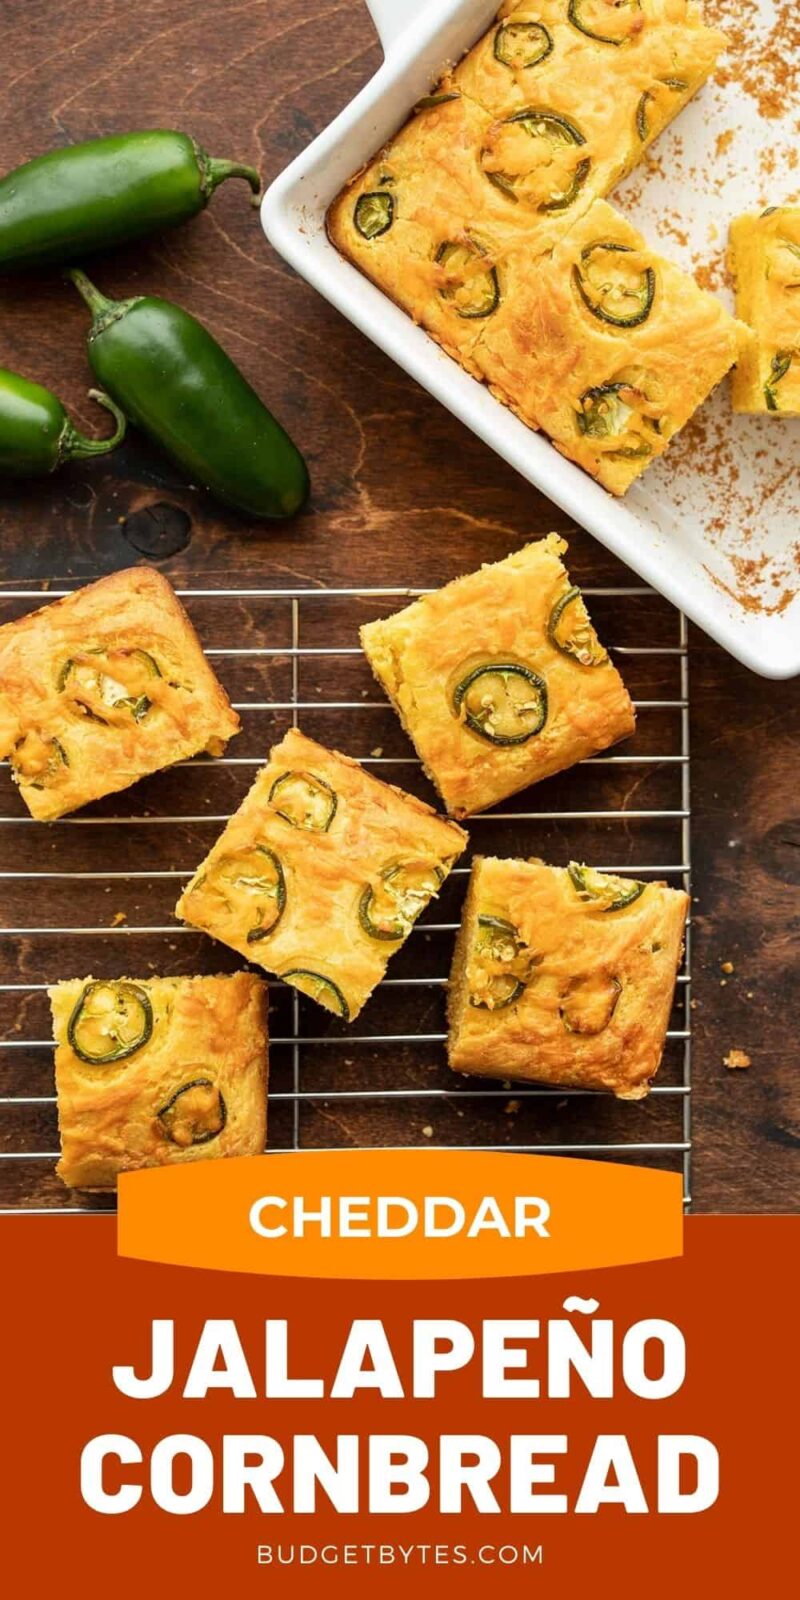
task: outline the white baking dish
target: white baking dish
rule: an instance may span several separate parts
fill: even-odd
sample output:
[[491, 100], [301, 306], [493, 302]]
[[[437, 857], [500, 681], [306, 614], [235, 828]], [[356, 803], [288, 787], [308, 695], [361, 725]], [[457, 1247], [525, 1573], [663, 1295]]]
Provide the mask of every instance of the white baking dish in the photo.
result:
[[[800, 511], [800, 421], [733, 417], [725, 384], [687, 431], [620, 503], [512, 415], [329, 245], [324, 226], [326, 208], [347, 179], [392, 135], [446, 64], [455, 61], [488, 26], [500, 0], [368, 0], [386, 57], [378, 73], [322, 135], [274, 182], [263, 199], [262, 224], [273, 246], [337, 308], [514, 467], [750, 668], [770, 678], [788, 678], [800, 669]], [[797, 176], [788, 165], [795, 138], [792, 99], [788, 96], [784, 123], [761, 118], [753, 89], [734, 83], [708, 86], [656, 145], [657, 164], [633, 174], [617, 192], [616, 201], [663, 251], [687, 268], [720, 260], [732, 214], [798, 198]], [[749, 30], [750, 49], [780, 21], [780, 11], [797, 0], [759, 0], [759, 22]], [[740, 0], [714, 0], [715, 14], [736, 18]]]

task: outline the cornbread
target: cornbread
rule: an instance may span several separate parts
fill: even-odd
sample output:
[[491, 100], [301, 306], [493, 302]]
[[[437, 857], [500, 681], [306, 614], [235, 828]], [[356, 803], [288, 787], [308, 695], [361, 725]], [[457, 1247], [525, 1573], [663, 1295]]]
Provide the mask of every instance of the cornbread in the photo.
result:
[[57, 1170], [65, 1185], [86, 1190], [113, 1190], [119, 1174], [140, 1168], [262, 1152], [266, 1134], [267, 1050], [266, 985], [253, 974], [225, 976], [98, 980], [91, 977], [60, 982], [49, 991], [56, 1045], [56, 1082], [62, 1154]]
[[554, 534], [412, 603], [401, 612], [361, 627], [361, 641], [373, 670], [392, 701], [449, 813], [463, 818], [634, 733], [635, 714], [623, 680], [596, 636], [579, 591], [572, 583], [561, 559], [568, 545]]
[[167, 580], [149, 568], [135, 568], [115, 573], [0, 628], [0, 757], [9, 757], [14, 779], [33, 817], [43, 820], [55, 819], [98, 798], [126, 788], [141, 777], [203, 751], [220, 756], [240, 722], [204, 656], [193, 627]]
[[680, 958], [689, 896], [664, 885], [602, 875], [574, 862], [565, 870], [540, 862], [476, 858], [452, 966], [448, 1002], [450, 1067], [460, 1072], [610, 1091], [620, 1099], [637, 1100], [645, 1096], [662, 1058]]
[[635, 228], [604, 200], [597, 200], [564, 235], [546, 261], [530, 263], [522, 250], [510, 254], [505, 265], [509, 294], [484, 334], [477, 361], [492, 389], [524, 418], [547, 432], [562, 453], [578, 463], [614, 494], [623, 494], [637, 476], [660, 454], [746, 349], [750, 332], [728, 314], [719, 301], [668, 261], [653, 252]]
[[792, 416], [800, 415], [800, 208], [771, 207], [759, 216], [747, 215], [735, 219], [730, 228], [729, 264], [735, 281], [737, 314], [754, 331], [754, 337], [732, 380], [734, 411]]
[[273, 750], [242, 803], [178, 902], [177, 915], [243, 954], [347, 1022], [355, 1018], [384, 973], [390, 956], [397, 950], [467, 844], [462, 829], [436, 815], [428, 805], [371, 776], [355, 760], [326, 749], [293, 728]]

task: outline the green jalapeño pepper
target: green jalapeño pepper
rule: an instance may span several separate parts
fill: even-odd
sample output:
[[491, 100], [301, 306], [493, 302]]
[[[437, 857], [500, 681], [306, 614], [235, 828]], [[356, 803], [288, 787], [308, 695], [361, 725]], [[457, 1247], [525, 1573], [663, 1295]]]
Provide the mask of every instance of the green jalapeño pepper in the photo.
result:
[[107, 454], [123, 439], [126, 429], [125, 418], [109, 397], [97, 390], [89, 390], [90, 396], [112, 413], [116, 424], [114, 433], [106, 439], [93, 440], [81, 434], [71, 422], [61, 402], [51, 391], [8, 370], [0, 368], [0, 474], [15, 476], [34, 476], [48, 474], [67, 461]]
[[128, 416], [196, 482], [238, 511], [257, 518], [285, 518], [297, 512], [306, 500], [309, 484], [303, 457], [226, 353], [201, 324], [177, 305], [149, 296], [114, 303], [101, 294], [78, 269], [69, 273], [94, 316], [89, 336], [89, 358], [96, 376]]
[[191, 218], [204, 208], [216, 188], [229, 177], [243, 177], [257, 196], [260, 189], [259, 174], [250, 166], [211, 157], [186, 134], [167, 130], [149, 130], [102, 138], [46, 153], [0, 179], [0, 271], [12, 271], [42, 265], [67, 264], [92, 251], [117, 245]]

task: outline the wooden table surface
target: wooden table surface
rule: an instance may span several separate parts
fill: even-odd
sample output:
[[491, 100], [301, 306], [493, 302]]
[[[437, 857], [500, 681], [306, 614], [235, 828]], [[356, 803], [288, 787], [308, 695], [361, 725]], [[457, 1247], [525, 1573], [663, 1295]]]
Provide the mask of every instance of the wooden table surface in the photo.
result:
[[[178, 587], [435, 585], [554, 528], [568, 537], [574, 578], [588, 587], [636, 582], [607, 552], [534, 491], [366, 341], [269, 251], [243, 186], [228, 184], [205, 214], [184, 229], [94, 264], [100, 286], [118, 296], [149, 290], [179, 301], [209, 324], [295, 437], [309, 460], [314, 494], [307, 512], [291, 526], [252, 529], [193, 490], [136, 435], [108, 460], [68, 470], [39, 486], [4, 487], [0, 500], [3, 587], [73, 584], [150, 557]], [[690, 647], [694, 884], [694, 1202], [703, 1211], [797, 1211], [800, 1101], [798, 937], [800, 933], [800, 685], [761, 682], [692, 629]], [[0, 72], [0, 165], [6, 170], [52, 146], [134, 126], [184, 127], [215, 153], [253, 162], [270, 181], [344, 105], [380, 62], [378, 44], [360, 0], [318, 5], [309, 0], [140, 0], [135, 7], [117, 0], [3, 0]], [[0, 285], [0, 362], [52, 386], [90, 432], [99, 425], [86, 392], [85, 312], [56, 273]], [[321, 1106], [309, 1109], [308, 1142], [424, 1142], [426, 1125], [445, 1142], [487, 1134], [473, 1103], [460, 1125], [442, 1111]], [[40, 982], [121, 957], [51, 939], [46, 946], [26, 938], [0, 940], [0, 980]], [[51, 1162], [0, 1161], [0, 1204], [63, 1204]], [[87, 845], [86, 829], [61, 835], [11, 823], [2, 830], [3, 870], [35, 868], [61, 837]], [[52, 1094], [52, 1065], [14, 1051], [3, 1060], [0, 1094]], [[52, 922], [54, 901], [17, 894], [10, 880], [1, 880], [9, 927]], [[31, 1037], [47, 1026], [44, 1011], [5, 994], [3, 1036]], [[386, 1067], [383, 1081], [443, 1082], [441, 1063], [413, 1053]], [[31, 1150], [53, 1148], [55, 1115], [49, 1106], [26, 1121], [22, 1136]], [[549, 810], [574, 798], [575, 781], [553, 780], [536, 792], [536, 804]], [[645, 780], [630, 773], [613, 790], [616, 805], [642, 806]], [[516, 1121], [515, 1139], [538, 1142], [542, 1114], [535, 1103]], [[1, 1149], [15, 1149], [20, 1119], [0, 1106]], [[750, 1070], [731, 1072], [722, 1063], [732, 1047], [748, 1052]], [[119, 828], [112, 842], [120, 861], [132, 859], [133, 841]], [[23, 816], [4, 775], [2, 813]], [[557, 827], [559, 859], [567, 859], [575, 840]], [[658, 599], [660, 625], [666, 637], [675, 615]], [[582, 1110], [582, 1138], [592, 1138], [592, 1111]]]

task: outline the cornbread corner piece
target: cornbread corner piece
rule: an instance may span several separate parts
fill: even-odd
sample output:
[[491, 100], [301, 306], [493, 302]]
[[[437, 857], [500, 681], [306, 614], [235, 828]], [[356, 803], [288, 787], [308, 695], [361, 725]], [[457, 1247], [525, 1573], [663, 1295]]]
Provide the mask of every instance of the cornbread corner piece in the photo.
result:
[[771, 207], [759, 216], [749, 214], [735, 219], [730, 228], [729, 264], [736, 286], [736, 314], [753, 329], [754, 337], [733, 375], [733, 407], [736, 412], [800, 416], [800, 208]]
[[295, 728], [270, 753], [269, 760], [179, 901], [177, 915], [243, 954], [347, 1022], [354, 1019], [384, 974], [389, 957], [400, 947], [420, 913], [439, 889], [468, 841], [462, 829], [436, 815], [429, 806], [368, 774], [356, 761], [318, 745]]
[[746, 349], [751, 337], [744, 325], [731, 317], [715, 297], [649, 247], [634, 227], [605, 201], [596, 201], [565, 234], [547, 261], [531, 265], [520, 250], [505, 263], [508, 292], [480, 343], [480, 365], [490, 387], [526, 419], [533, 418], [566, 456], [575, 461], [613, 493], [620, 496], [669, 443]]
[[203, 751], [219, 756], [241, 724], [207, 662], [191, 623], [167, 580], [149, 568], [134, 568], [115, 573], [0, 628], [0, 756], [10, 759], [12, 774], [32, 815], [41, 821], [57, 818], [105, 795], [124, 789], [145, 775]]
[[393, 616], [365, 625], [360, 639], [374, 672], [388, 694], [427, 771], [452, 815], [463, 818], [630, 735], [635, 729], [635, 713], [623, 681], [596, 636], [579, 590], [572, 584], [561, 558], [568, 546], [553, 533], [546, 538], [418, 600]]
[[265, 1146], [268, 1062], [266, 984], [254, 974], [111, 980], [77, 979], [57, 983], [49, 992], [56, 1046], [55, 1067], [62, 1155], [56, 1170], [67, 1187], [91, 1191], [113, 1190], [120, 1174], [142, 1168], [262, 1152]]
[[477, 858], [474, 863], [449, 986], [449, 1062], [453, 1071], [610, 1091], [622, 1100], [643, 1099], [661, 1062], [681, 954], [689, 896], [663, 885], [604, 875], [574, 863], [564, 870], [540, 862]]
[[494, 25], [461, 62], [443, 89], [458, 91], [479, 103], [495, 119], [480, 158], [484, 171], [516, 202], [567, 215], [581, 193], [586, 197], [605, 195], [640, 159], [645, 148], [690, 99], [708, 76], [725, 44], [723, 34], [704, 25], [700, 8], [683, 0], [629, 0], [539, 0], [536, 4], [505, 5]]

